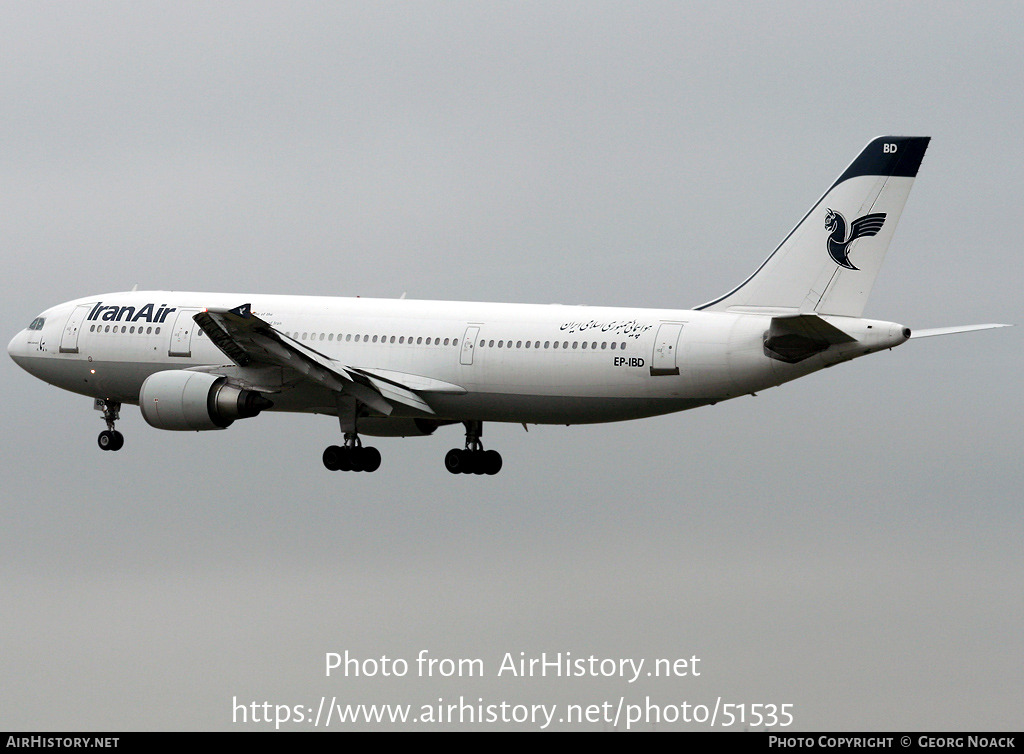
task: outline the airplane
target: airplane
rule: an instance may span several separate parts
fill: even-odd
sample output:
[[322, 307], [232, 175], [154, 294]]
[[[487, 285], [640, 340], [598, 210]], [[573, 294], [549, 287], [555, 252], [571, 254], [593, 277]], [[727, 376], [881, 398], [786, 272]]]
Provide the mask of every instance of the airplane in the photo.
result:
[[9, 342], [8, 353], [26, 372], [55, 386], [93, 398], [107, 425], [97, 442], [106, 451], [119, 451], [125, 440], [115, 427], [122, 404], [138, 405], [146, 422], [157, 429], [180, 431], [220, 430], [268, 410], [332, 415], [338, 418], [343, 442], [325, 449], [322, 464], [330, 470], [374, 472], [382, 462], [378, 449], [362, 444], [361, 436], [427, 436], [443, 425], [464, 424], [465, 446], [448, 451], [444, 463], [450, 473], [497, 474], [503, 465], [500, 453], [482, 446], [483, 422], [566, 425], [630, 420], [687, 410], [754, 393], [915, 338], [1009, 326], [988, 324], [914, 331], [898, 323], [861, 318], [863, 311], [931, 137], [882, 136], [871, 141], [752, 275], [726, 294], [689, 310], [158, 291], [136, 291], [87, 296], [45, 310]]

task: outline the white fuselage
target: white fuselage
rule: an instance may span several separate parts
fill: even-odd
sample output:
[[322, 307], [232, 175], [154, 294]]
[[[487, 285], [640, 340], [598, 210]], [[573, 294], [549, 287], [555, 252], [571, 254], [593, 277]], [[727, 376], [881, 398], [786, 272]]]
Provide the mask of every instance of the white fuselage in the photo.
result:
[[[634, 419], [698, 407], [778, 385], [822, 368], [904, 342], [907, 334], [899, 324], [846, 317], [823, 318], [856, 339], [791, 365], [767, 356], [762, 343], [773, 313], [741, 313], [681, 310], [152, 291], [108, 294], [83, 298], [46, 310], [40, 329], [21, 331], [7, 349], [18, 364], [42, 380], [79, 394], [137, 404], [143, 380], [155, 372], [212, 367], [232, 377], [231, 362], [191, 319], [204, 308], [229, 308], [249, 303], [253, 313], [290, 338], [345, 367], [393, 371], [448, 383], [465, 391], [423, 393], [438, 420], [576, 424]], [[278, 368], [273, 410], [336, 414], [336, 401], [329, 390], [301, 380], [290, 380]], [[412, 407], [398, 405], [392, 417], [427, 417]]]

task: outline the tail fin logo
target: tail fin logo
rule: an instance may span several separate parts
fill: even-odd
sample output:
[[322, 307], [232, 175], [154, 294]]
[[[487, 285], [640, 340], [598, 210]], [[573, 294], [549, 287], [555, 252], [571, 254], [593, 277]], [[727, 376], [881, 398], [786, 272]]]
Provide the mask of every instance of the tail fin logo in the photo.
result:
[[831, 233], [827, 241], [828, 253], [838, 266], [852, 270], [859, 270], [849, 260], [848, 255], [850, 246], [859, 238], [875, 236], [882, 229], [887, 213], [878, 213], [868, 214], [856, 219], [851, 223], [849, 237], [847, 237], [847, 224], [843, 215], [829, 208], [825, 220], [825, 229]]

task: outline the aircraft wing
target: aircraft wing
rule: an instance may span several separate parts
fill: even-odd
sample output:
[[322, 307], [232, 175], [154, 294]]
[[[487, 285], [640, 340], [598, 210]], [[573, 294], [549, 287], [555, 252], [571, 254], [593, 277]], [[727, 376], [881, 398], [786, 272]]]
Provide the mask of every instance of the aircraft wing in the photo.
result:
[[291, 369], [312, 382], [336, 392], [349, 395], [386, 417], [393, 412], [392, 400], [430, 413], [434, 413], [422, 398], [400, 386], [387, 384], [387, 398], [382, 387], [368, 376], [349, 369], [319, 352], [282, 333], [256, 315], [252, 314], [250, 304], [245, 304], [233, 309], [209, 308], [194, 315], [193, 319], [219, 349], [239, 367], [268, 364]]

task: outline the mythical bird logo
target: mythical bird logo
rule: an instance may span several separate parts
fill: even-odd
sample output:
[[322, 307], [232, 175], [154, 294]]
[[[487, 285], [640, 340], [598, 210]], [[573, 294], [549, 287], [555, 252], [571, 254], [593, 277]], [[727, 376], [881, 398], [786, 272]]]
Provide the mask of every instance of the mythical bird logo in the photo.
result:
[[828, 251], [831, 257], [838, 265], [847, 269], [856, 270], [860, 269], [851, 263], [848, 257], [848, 249], [858, 238], [876, 236], [885, 223], [886, 213], [867, 214], [853, 221], [850, 227], [850, 233], [847, 239], [847, 224], [843, 215], [829, 208], [825, 220], [825, 229], [831, 233], [827, 241]]

